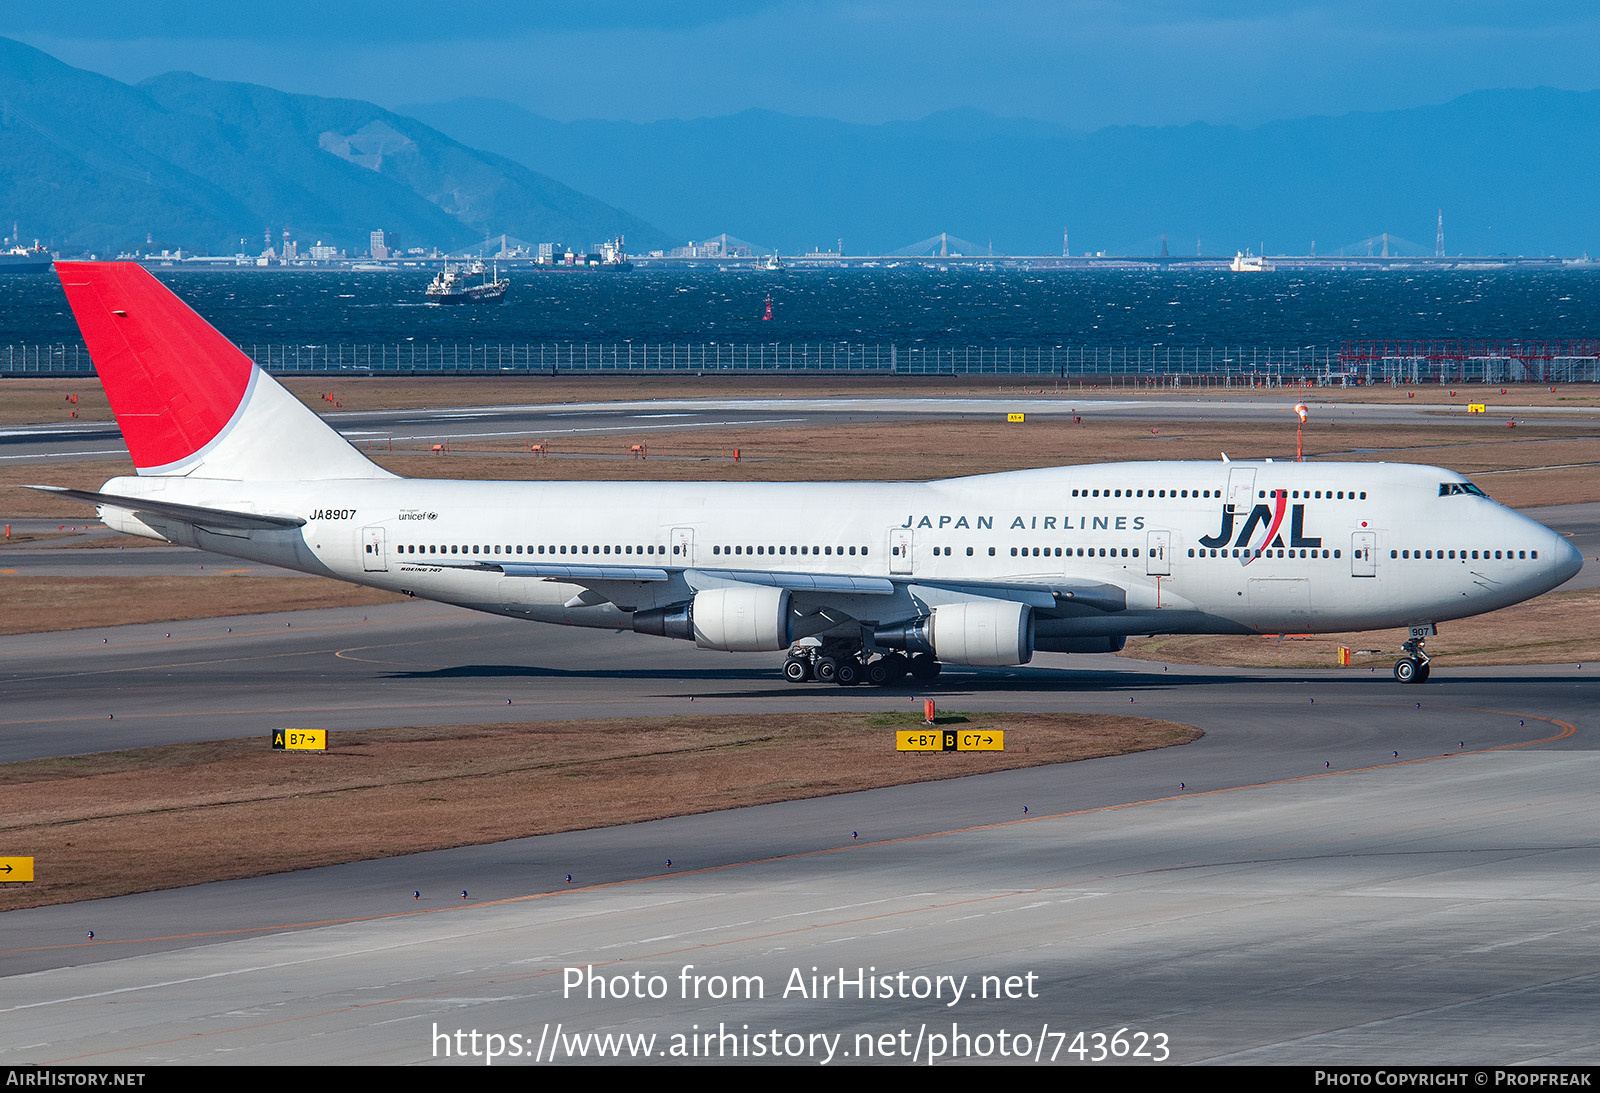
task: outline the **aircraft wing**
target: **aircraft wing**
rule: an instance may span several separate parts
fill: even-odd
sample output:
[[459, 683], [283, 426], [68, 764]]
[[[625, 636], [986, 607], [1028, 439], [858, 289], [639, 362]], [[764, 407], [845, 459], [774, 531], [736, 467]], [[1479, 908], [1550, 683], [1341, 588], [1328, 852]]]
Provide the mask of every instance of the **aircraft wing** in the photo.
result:
[[1000, 599], [1022, 602], [1041, 610], [1058, 609], [1067, 604], [1075, 604], [1101, 611], [1112, 612], [1127, 609], [1127, 592], [1122, 587], [1104, 582], [1069, 578], [1045, 583], [1010, 581], [1003, 582], [943, 581], [935, 579], [908, 579], [906, 583], [912, 593], [917, 594], [920, 589], [935, 590], [960, 597]]
[[429, 558], [416, 560], [416, 565], [450, 569], [503, 573], [505, 576], [550, 579], [580, 585], [605, 581], [663, 582], [670, 580], [668, 571], [659, 567], [522, 562], [481, 560], [450, 560]]
[[667, 582], [680, 572], [691, 589], [720, 584], [747, 584], [781, 588], [798, 593], [834, 593], [847, 595], [890, 596], [903, 589], [916, 599], [1000, 599], [1025, 603], [1039, 610], [1053, 610], [1071, 604], [1109, 613], [1126, 609], [1127, 592], [1119, 586], [1093, 581], [1058, 580], [1047, 583], [950, 581], [914, 578], [701, 568], [671, 571], [659, 567], [512, 561], [447, 561], [431, 559], [424, 564], [450, 568], [500, 572], [507, 576], [552, 579], [595, 589], [603, 594], [611, 582]]
[[757, 570], [719, 570], [697, 569], [688, 572], [742, 584], [753, 584], [784, 588], [795, 592], [829, 592], [874, 595], [893, 595], [896, 583], [886, 578], [833, 574], [788, 573]]
[[[668, 570], [656, 567], [496, 561], [447, 561], [431, 559], [424, 564], [450, 568], [495, 571], [514, 577], [550, 578], [581, 585], [599, 582], [620, 581], [660, 582], [672, 579]], [[804, 592], [833, 592], [876, 595], [890, 595], [896, 590], [890, 579], [850, 575], [786, 573], [757, 570], [716, 570], [691, 568], [682, 571], [691, 585], [702, 583], [697, 578], [728, 583], [763, 585]]]
[[501, 562], [479, 567], [496, 569], [511, 577], [556, 578], [570, 583], [583, 584], [589, 581], [625, 581], [660, 582], [669, 580], [669, 574], [665, 569], [654, 567], [602, 565], [579, 565], [544, 563]]
[[307, 520], [299, 517], [249, 513], [142, 498], [129, 497], [54, 486], [30, 485], [26, 488], [100, 506], [108, 506], [131, 511], [137, 518], [147, 514], [153, 517], [178, 521], [205, 528], [219, 528], [231, 530], [269, 530], [294, 528], [304, 526]]

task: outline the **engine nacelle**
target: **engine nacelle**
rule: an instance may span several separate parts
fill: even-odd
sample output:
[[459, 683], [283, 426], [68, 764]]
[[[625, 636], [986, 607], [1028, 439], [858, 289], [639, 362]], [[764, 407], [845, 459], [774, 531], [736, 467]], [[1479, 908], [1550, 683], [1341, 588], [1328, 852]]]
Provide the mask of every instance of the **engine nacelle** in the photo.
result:
[[1034, 624], [1031, 606], [1011, 601], [984, 600], [935, 606], [931, 615], [904, 626], [877, 629], [874, 635], [875, 644], [914, 653], [930, 652], [941, 661], [973, 665], [1013, 665], [1029, 663], [1034, 651]]
[[692, 602], [691, 617], [694, 640], [699, 647], [728, 651], [776, 651], [788, 648], [791, 641], [789, 610], [790, 593], [787, 589], [745, 586], [707, 589], [698, 592]]
[[1033, 611], [1028, 605], [1010, 601], [978, 601], [935, 606], [932, 616], [932, 635], [935, 652], [939, 659], [959, 664], [980, 665], [1015, 665], [1029, 663], [1034, 651]]

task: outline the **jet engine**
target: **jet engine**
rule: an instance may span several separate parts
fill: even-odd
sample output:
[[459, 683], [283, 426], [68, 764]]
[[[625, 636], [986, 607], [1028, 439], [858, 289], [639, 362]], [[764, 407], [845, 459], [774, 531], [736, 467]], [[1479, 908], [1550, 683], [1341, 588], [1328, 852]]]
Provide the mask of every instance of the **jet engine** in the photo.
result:
[[637, 632], [694, 640], [699, 647], [727, 651], [775, 651], [789, 648], [791, 637], [789, 602], [790, 594], [787, 590], [773, 587], [736, 586], [700, 590], [690, 602], [672, 607], [636, 612], [633, 617], [633, 629]]
[[903, 649], [911, 653], [930, 653], [942, 661], [973, 665], [1013, 665], [1029, 663], [1034, 652], [1034, 623], [1032, 609], [1027, 605], [1009, 601], [983, 600], [935, 606], [931, 614], [903, 626], [878, 628], [874, 634], [874, 643], [882, 647]]

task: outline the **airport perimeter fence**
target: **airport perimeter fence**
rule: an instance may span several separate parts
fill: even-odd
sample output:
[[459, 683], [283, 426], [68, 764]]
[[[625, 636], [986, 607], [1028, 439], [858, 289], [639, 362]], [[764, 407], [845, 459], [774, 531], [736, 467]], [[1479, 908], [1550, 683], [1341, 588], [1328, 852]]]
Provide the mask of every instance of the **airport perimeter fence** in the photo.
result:
[[[1600, 342], [1490, 343], [1412, 343], [1374, 349], [1374, 343], [1349, 343], [1339, 348], [1031, 346], [896, 346], [839, 342], [814, 344], [643, 343], [491, 344], [423, 343], [334, 345], [249, 345], [242, 349], [268, 372], [283, 375], [569, 375], [593, 373], [939, 375], [1005, 375], [1101, 384], [1215, 386], [1269, 384], [1600, 382]], [[80, 344], [25, 345], [0, 348], [0, 375], [74, 376], [93, 372], [87, 349]]]

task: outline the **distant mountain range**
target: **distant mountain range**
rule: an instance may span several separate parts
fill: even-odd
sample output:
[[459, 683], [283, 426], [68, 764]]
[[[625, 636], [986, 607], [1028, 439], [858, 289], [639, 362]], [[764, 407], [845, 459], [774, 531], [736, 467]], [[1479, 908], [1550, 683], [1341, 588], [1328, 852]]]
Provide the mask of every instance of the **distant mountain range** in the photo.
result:
[[1073, 252], [1158, 254], [1164, 231], [1172, 254], [1230, 254], [1241, 249], [1327, 254], [1391, 232], [1391, 251], [1433, 253], [1438, 211], [1442, 208], [1447, 253], [1576, 254], [1600, 247], [1600, 91], [1484, 90], [1435, 107], [1277, 122], [1246, 129], [1231, 126], [1119, 127], [1083, 133], [1053, 124], [958, 110], [909, 122], [863, 125], [752, 110], [732, 116], [641, 124], [603, 121], [555, 122], [501, 101], [474, 99], [398, 108], [461, 141], [550, 172], [570, 185], [696, 240], [724, 231], [789, 253], [844, 244], [849, 253], [885, 253], [944, 231], [1005, 253], [1059, 254], [1066, 227]]
[[1116, 127], [1085, 133], [1055, 124], [957, 110], [906, 122], [864, 125], [759, 111], [685, 121], [560, 123], [495, 100], [473, 99], [387, 110], [366, 102], [289, 94], [258, 86], [172, 73], [132, 86], [64, 64], [33, 48], [0, 37], [0, 235], [11, 225], [65, 253], [110, 253], [147, 245], [255, 255], [287, 225], [303, 248], [318, 239], [352, 253], [365, 252], [372, 229], [399, 234], [402, 245], [453, 250], [502, 234], [581, 247], [621, 234], [634, 254], [727, 233], [788, 254], [843, 245], [848, 254], [887, 253], [943, 232], [1001, 254], [1057, 254], [1067, 228], [1072, 252], [1151, 255], [1165, 244], [1172, 255], [1260, 250], [1276, 253], [1365, 253], [1387, 231], [1392, 253], [1432, 253], [1437, 213], [1442, 208], [1447, 253], [1574, 254], [1600, 250], [1600, 92], [1483, 90], [1434, 107], [1269, 123], [1261, 126]]
[[303, 249], [318, 239], [353, 253], [365, 252], [372, 229], [397, 234], [403, 246], [459, 248], [505, 232], [532, 241], [561, 241], [581, 247], [623, 233], [633, 247], [662, 246], [671, 240], [645, 221], [584, 195], [521, 163], [465, 146], [415, 120], [363, 102], [287, 94], [267, 88], [171, 73], [133, 86], [66, 65], [22, 43], [0, 38], [0, 217], [6, 235], [17, 221], [24, 239], [41, 238], [59, 251], [113, 253], [131, 246], [182, 247], [220, 253], [258, 253], [269, 230], [276, 248], [287, 225]]

